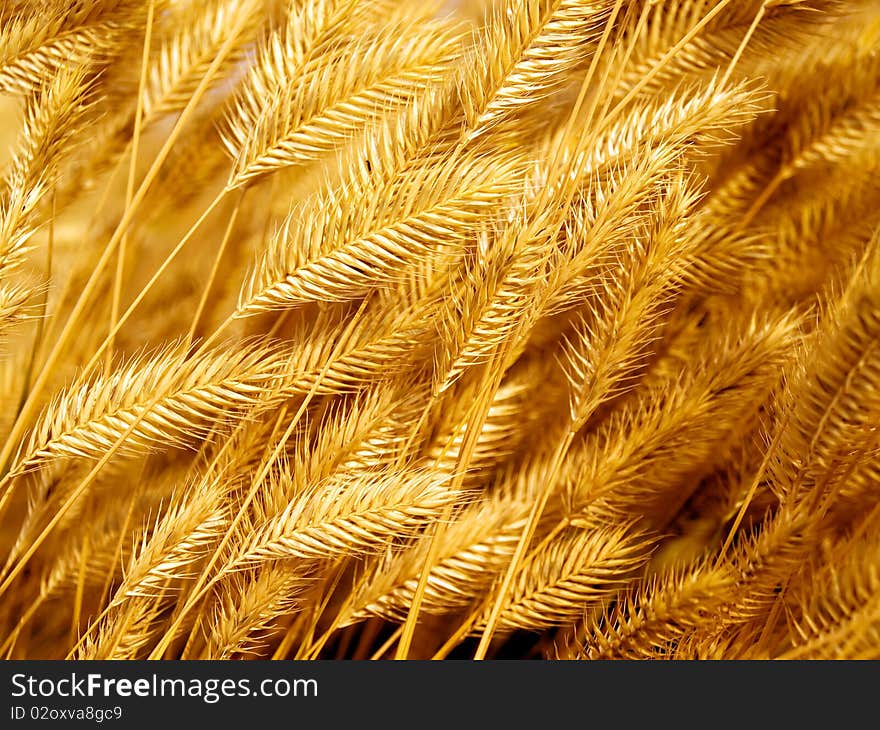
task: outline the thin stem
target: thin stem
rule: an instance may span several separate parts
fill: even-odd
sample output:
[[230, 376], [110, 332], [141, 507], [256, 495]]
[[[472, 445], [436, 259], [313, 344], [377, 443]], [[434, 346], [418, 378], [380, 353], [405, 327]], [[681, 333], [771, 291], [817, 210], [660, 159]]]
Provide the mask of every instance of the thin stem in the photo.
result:
[[400, 625], [392, 634], [373, 654], [370, 658], [371, 661], [380, 660], [383, 656], [398, 639], [403, 631], [403, 625]]
[[551, 462], [549, 473], [544, 479], [544, 486], [539, 497], [533, 504], [524, 528], [517, 543], [514, 554], [505, 573], [488, 618], [474, 657], [476, 659], [484, 659], [495, 632], [508, 595], [512, 587], [514, 579], [525, 556], [525, 552], [533, 537], [541, 516], [554, 489], [557, 476], [569, 447], [577, 433], [571, 428], [560, 443]]
[[[140, 73], [137, 103], [131, 145], [130, 160], [126, 187], [125, 208], [131, 207], [133, 197], [144, 108], [144, 91], [146, 83], [154, 16], [155, 0], [149, 0], [148, 4]], [[109, 329], [111, 333], [105, 356], [105, 373], [109, 373], [112, 363], [115, 327], [119, 311], [128, 237], [127, 233], [121, 239], [117, 253], [117, 263], [114, 278]]]
[[[500, 386], [504, 371], [503, 365], [507, 349], [503, 345], [486, 365], [487, 387], [480, 389], [481, 397], [476, 400], [468, 418], [465, 434], [458, 456], [451, 489], [454, 492], [460, 489], [495, 394]], [[432, 533], [427, 555], [419, 577], [419, 581], [407, 614], [400, 642], [397, 647], [396, 660], [406, 659], [412, 642], [423, 597], [426, 590], [430, 572], [438, 559], [443, 536], [452, 516], [453, 506], [450, 502], [445, 508]], [[458, 433], [453, 433], [452, 440]]]
[[209, 216], [225, 198], [226, 190], [219, 193], [171, 251], [138, 295], [120, 317], [113, 328], [86, 365], [84, 370], [88, 371], [93, 367], [104, 352], [112, 344], [112, 339], [125, 324], [133, 313], [152, 289], [158, 280], [173, 262]]
[[766, 11], [766, 0], [760, 7], [757, 13], [730, 62], [721, 81], [721, 86], [726, 85], [732, 73], [739, 61], [748, 43], [751, 39]]
[[219, 248], [215, 256], [211, 271], [205, 285], [185, 341], [185, 348], [188, 348], [194, 337], [218, 272], [219, 267], [238, 217], [246, 191], [244, 188], [239, 195], [229, 219]]
[[22, 389], [16, 409], [16, 418], [21, 413], [29, 392], [29, 385], [39, 352], [42, 346], [46, 332], [45, 323], [47, 314], [49, 291], [51, 284], [55, 237], [56, 197], [55, 191], [53, 189], [52, 200], [52, 212], [48, 228], [46, 264], [46, 283], [44, 291], [42, 292], [41, 311], [37, 320], [36, 331], [22, 386]]
[[83, 543], [83, 548], [80, 557], [80, 564], [77, 578], [70, 632], [71, 644], [75, 641], [79, 631], [84, 590], [85, 576], [87, 561], [89, 556], [90, 542], [88, 533]]
[[708, 13], [659, 60], [630, 90], [618, 104], [609, 113], [597, 131], [603, 131], [613, 120], [655, 77], [673, 57], [677, 54], [700, 33], [707, 24], [728, 5], [733, 1], [731, 0], [719, 0], [712, 10]]
[[477, 614], [472, 614], [456, 631], [453, 635], [449, 637], [446, 641], [434, 655], [431, 660], [440, 660], [445, 659], [454, 648], [459, 645], [462, 640], [467, 637], [476, 622], [477, 618]]

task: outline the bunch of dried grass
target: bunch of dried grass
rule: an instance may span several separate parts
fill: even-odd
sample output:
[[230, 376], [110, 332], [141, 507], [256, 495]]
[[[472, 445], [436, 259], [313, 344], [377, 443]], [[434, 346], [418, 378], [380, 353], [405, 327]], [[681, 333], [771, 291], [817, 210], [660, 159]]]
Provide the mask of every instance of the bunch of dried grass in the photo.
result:
[[387, 0], [108, 0], [100, 2], [0, 2], [0, 86], [5, 154], [0, 199], [0, 628], [3, 656], [16, 658], [475, 657], [624, 658], [880, 658], [880, 440], [880, 11], [869, 0], [506, 0], [451, 3]]

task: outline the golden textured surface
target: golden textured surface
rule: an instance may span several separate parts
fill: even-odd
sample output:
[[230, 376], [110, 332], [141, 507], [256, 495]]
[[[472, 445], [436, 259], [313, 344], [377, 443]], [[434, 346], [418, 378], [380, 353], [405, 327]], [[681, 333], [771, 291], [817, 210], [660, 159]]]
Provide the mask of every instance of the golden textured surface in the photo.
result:
[[0, 595], [0, 656], [15, 658], [490, 657], [563, 659], [880, 658], [880, 8], [872, 0], [181, 0], [0, 0]]

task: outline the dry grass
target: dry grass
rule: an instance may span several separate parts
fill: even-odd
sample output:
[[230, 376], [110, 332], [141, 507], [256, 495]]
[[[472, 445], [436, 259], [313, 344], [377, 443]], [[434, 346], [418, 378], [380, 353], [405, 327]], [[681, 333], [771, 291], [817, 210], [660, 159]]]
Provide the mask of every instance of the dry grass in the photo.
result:
[[484, 657], [609, 658], [880, 658], [880, 186], [880, 11], [869, 0], [506, 0], [451, 3], [389, 0], [111, 0], [87, 3], [14, 1], [0, 4], [0, 494], [0, 649], [10, 658]]

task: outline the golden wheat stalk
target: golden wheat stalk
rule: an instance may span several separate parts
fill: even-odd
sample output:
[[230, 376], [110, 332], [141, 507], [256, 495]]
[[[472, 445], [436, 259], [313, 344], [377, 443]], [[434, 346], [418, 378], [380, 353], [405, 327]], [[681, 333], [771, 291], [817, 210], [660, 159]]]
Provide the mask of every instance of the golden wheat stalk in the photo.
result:
[[461, 3], [384, 0], [190, 0], [180, 3], [105, 1], [0, 5], [0, 208], [0, 653], [9, 658], [245, 658], [524, 656], [573, 659], [877, 658], [878, 650], [878, 516], [880, 384], [880, 185], [880, 14], [870, 0], [477, 0]]

